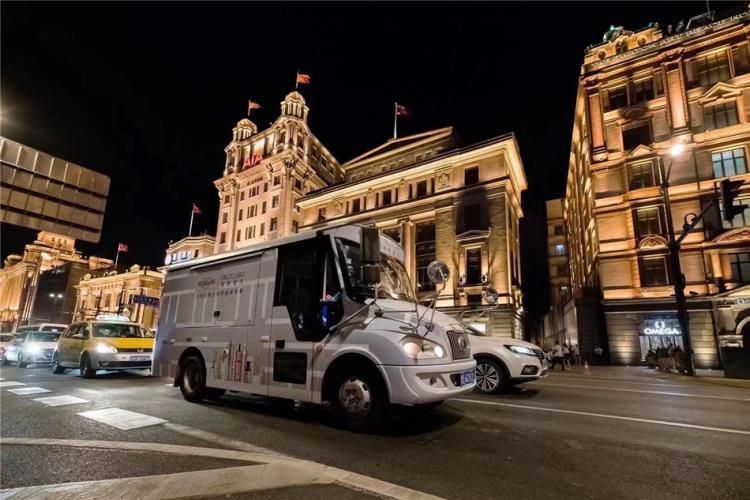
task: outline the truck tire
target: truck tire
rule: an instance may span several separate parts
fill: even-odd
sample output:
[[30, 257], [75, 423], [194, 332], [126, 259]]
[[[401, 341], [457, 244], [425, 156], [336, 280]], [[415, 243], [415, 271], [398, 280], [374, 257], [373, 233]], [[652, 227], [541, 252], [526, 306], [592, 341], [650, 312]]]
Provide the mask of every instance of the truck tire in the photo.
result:
[[357, 431], [368, 431], [379, 430], [385, 423], [388, 413], [388, 401], [386, 389], [381, 377], [374, 368], [370, 368], [351, 365], [344, 365], [338, 371], [333, 379], [332, 406], [337, 422], [343, 427]]
[[80, 374], [82, 378], [95, 378], [97, 370], [91, 365], [91, 361], [88, 353], [84, 352], [81, 357], [80, 364]]
[[199, 402], [205, 399], [212, 400], [218, 399], [226, 392], [222, 389], [212, 388], [206, 386], [206, 373], [204, 364], [199, 357], [192, 355], [184, 359], [181, 365], [180, 370], [179, 386], [183, 396], [187, 401], [194, 402]]

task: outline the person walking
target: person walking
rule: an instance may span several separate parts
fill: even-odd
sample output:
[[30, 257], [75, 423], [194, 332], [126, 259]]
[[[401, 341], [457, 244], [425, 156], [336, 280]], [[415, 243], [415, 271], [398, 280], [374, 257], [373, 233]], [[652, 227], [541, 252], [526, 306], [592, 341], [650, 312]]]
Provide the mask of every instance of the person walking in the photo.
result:
[[562, 349], [563, 347], [563, 356], [564, 364], [567, 369], [571, 369], [571, 356], [570, 349], [567, 344], [563, 344]]
[[550, 368], [553, 372], [555, 367], [559, 363], [563, 371], [565, 371], [564, 355], [563, 348], [559, 342], [556, 342], [553, 348], [552, 355], [552, 364]]

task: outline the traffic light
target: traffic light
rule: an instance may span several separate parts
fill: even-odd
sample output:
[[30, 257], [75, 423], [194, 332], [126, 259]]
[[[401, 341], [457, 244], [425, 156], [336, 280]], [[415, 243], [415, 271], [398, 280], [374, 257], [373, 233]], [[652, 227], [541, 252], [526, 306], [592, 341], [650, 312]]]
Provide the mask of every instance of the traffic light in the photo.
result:
[[745, 180], [732, 180], [726, 179], [721, 182], [721, 201], [724, 220], [731, 222], [734, 217], [742, 213], [748, 206], [743, 204], [735, 205], [734, 202], [735, 198], [739, 195], [739, 190]]

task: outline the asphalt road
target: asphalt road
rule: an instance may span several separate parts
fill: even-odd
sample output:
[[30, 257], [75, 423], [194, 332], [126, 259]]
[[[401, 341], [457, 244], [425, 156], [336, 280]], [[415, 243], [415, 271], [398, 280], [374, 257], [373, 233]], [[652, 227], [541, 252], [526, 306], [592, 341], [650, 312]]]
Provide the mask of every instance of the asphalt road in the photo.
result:
[[[575, 372], [557, 373], [513, 392], [491, 396], [472, 395], [448, 402], [431, 412], [400, 411], [382, 434], [356, 434], [330, 426], [325, 410], [268, 399], [230, 395], [216, 403], [190, 404], [164, 378], [149, 377], [145, 372], [106, 373], [93, 380], [80, 379], [76, 370], [53, 376], [45, 367], [20, 368], [4, 366], [0, 372], [0, 484], [3, 498], [59, 498], [62, 490], [71, 498], [124, 498], [193, 496], [211, 498], [358, 498], [376, 495], [399, 498], [433, 495], [446, 498], [673, 498], [750, 498], [750, 383], [711, 377], [692, 379], [677, 375], [662, 375], [640, 368], [595, 368], [592, 375]], [[70, 395], [85, 400], [52, 407], [34, 399]], [[10, 391], [36, 387], [50, 392], [23, 395]], [[38, 486], [86, 481], [91, 483], [61, 487]], [[91, 419], [113, 416], [109, 424]], [[117, 413], [113, 408], [142, 414]], [[133, 425], [126, 431], [113, 425]]]

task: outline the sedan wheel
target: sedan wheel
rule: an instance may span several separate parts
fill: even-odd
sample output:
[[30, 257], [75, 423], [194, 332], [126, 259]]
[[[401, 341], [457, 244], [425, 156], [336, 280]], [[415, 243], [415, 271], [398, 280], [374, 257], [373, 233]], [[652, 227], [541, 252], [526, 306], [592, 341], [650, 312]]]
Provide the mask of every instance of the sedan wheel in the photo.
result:
[[21, 354], [19, 351], [17, 358], [17, 366], [20, 368], [26, 368], [28, 364], [23, 360], [22, 352]]
[[498, 363], [492, 360], [482, 359], [477, 361], [476, 374], [476, 388], [480, 393], [491, 394], [498, 392], [502, 387], [504, 383], [504, 374], [502, 369]]

